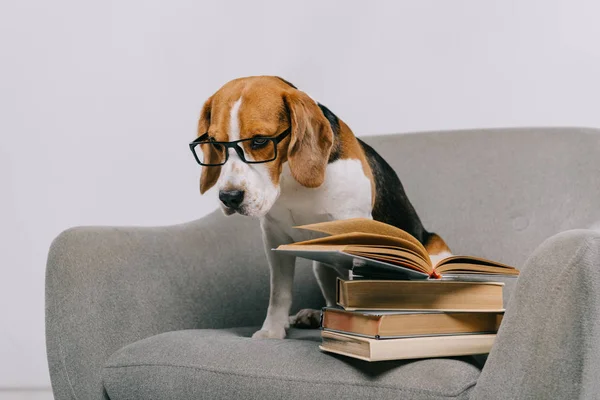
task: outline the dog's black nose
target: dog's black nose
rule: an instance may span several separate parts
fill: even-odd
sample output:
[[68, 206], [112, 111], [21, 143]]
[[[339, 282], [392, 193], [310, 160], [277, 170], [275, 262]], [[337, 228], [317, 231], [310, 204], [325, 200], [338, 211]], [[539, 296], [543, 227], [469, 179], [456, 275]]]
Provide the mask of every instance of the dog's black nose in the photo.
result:
[[219, 198], [224, 205], [230, 208], [238, 208], [242, 202], [244, 198], [244, 191], [236, 190], [231, 191], [219, 191]]

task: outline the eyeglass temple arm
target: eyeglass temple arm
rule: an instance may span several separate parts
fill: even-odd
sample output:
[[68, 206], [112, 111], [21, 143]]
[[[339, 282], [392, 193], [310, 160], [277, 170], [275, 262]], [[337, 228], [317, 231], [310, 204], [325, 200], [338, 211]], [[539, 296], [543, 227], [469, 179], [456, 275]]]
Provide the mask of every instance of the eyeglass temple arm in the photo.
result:
[[289, 135], [291, 131], [291, 128], [288, 128], [278, 136], [274, 138], [275, 143], [277, 144], [279, 143]]
[[197, 143], [208, 139], [208, 132], [207, 132], [192, 141], [190, 144], [197, 144]]

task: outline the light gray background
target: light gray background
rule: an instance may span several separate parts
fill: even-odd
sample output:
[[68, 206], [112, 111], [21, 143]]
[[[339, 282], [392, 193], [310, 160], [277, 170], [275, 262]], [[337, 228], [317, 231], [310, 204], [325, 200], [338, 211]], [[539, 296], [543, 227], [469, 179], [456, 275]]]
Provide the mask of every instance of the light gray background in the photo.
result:
[[361, 135], [422, 130], [533, 125], [561, 125], [600, 126], [600, 23], [600, 5], [594, 1], [481, 1], [256, 1], [140, 0], [82, 1], [4, 0], [0, 5], [0, 387], [48, 387], [43, 331], [44, 267], [49, 242], [64, 228], [84, 224], [170, 224], [198, 218], [217, 206], [213, 192], [201, 198], [198, 191], [199, 169], [188, 152], [187, 143], [194, 137], [196, 121], [202, 102], [222, 84], [235, 77], [256, 74], [278, 74], [299, 86], [331, 109]]

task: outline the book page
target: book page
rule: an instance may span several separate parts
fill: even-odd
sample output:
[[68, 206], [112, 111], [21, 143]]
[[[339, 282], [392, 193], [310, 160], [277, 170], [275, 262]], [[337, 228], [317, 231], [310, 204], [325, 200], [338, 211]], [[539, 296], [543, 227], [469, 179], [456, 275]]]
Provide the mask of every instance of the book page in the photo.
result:
[[413, 236], [403, 230], [387, 224], [369, 219], [363, 218], [352, 218], [354, 219], [338, 220], [299, 226], [295, 228], [303, 229], [325, 233], [332, 235], [344, 234], [354, 232], [358, 232], [398, 238], [412, 243], [421, 250], [419, 253], [427, 254], [427, 252], [422, 244]]
[[358, 254], [362, 256], [368, 257], [372, 255], [375, 256], [382, 256], [392, 258], [396, 258], [404, 260], [410, 260], [413, 264], [423, 265], [423, 268], [431, 272], [431, 267], [430, 260], [422, 257], [424, 256], [409, 249], [388, 248], [359, 245], [349, 245], [343, 250], [351, 254]]
[[436, 271], [441, 274], [443, 274], [447, 272], [452, 273], [470, 273], [475, 274], [477, 273], [494, 274], [519, 275], [519, 271], [517, 269], [510, 267], [508, 268], [491, 265], [474, 264], [464, 263], [449, 263], [436, 267]]
[[420, 248], [410, 241], [405, 240], [401, 238], [367, 233], [353, 232], [308, 240], [287, 245], [285, 247], [292, 248], [290, 247], [298, 248], [302, 246], [323, 245], [361, 245], [365, 247], [374, 246], [387, 246], [392, 248], [401, 249], [405, 248], [420, 255], [425, 260], [427, 253], [424, 248]]
[[351, 252], [355, 251], [360, 252], [386, 255], [407, 258], [411, 259], [418, 263], [424, 263], [431, 267], [429, 255], [426, 253], [419, 253], [419, 249], [415, 247], [410, 243], [405, 243], [404, 247], [393, 246], [370, 245], [352, 244], [347, 246], [346, 251]]
[[494, 266], [502, 268], [512, 269], [514, 270], [515, 268], [505, 264], [499, 262], [493, 261], [479, 257], [471, 256], [466, 256], [454, 255], [441, 260], [437, 263], [436, 268], [446, 264], [455, 263], [469, 264], [486, 265]]
[[409, 259], [401, 257], [387, 256], [378, 254], [349, 251], [345, 250], [348, 254], [360, 256], [396, 265], [402, 266], [420, 271], [431, 275], [431, 267], [427, 264], [421, 260], [421, 262], [415, 262]]

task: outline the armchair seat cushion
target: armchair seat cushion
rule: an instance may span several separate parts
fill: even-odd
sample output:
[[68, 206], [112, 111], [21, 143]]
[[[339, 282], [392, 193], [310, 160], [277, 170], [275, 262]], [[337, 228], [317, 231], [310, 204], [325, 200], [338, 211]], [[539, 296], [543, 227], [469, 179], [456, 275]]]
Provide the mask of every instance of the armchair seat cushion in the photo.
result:
[[338, 399], [467, 399], [479, 376], [480, 370], [472, 357], [370, 363], [323, 353], [318, 348], [320, 337], [318, 330], [290, 330], [286, 340], [257, 340], [249, 338], [257, 328], [234, 328], [218, 330], [187, 330], [164, 333], [125, 346], [110, 357], [103, 369], [103, 383], [110, 400], [195, 399], [305, 399], [320, 398], [329, 400]]

